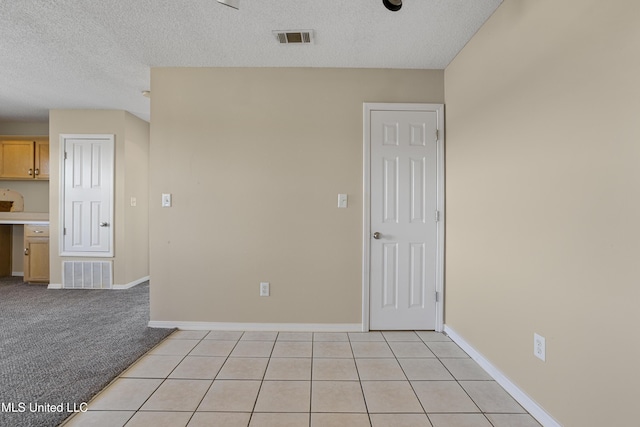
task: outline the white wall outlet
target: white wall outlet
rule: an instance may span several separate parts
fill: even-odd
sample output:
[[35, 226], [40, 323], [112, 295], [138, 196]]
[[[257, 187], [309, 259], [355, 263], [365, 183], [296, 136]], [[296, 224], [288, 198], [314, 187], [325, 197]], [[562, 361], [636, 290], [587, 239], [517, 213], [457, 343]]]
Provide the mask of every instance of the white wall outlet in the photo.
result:
[[348, 201], [348, 197], [347, 194], [338, 194], [338, 208], [347, 208]]
[[136, 207], [137, 205], [137, 198], [133, 196], [130, 199], [130, 206], [132, 207]]
[[172, 203], [172, 195], [169, 193], [163, 193], [162, 196], [162, 207], [171, 207]]
[[270, 296], [270, 286], [269, 282], [260, 282], [260, 296], [262, 297], [266, 297]]
[[545, 338], [535, 333], [534, 334], [534, 355], [543, 361], [547, 360], [546, 359], [546, 349]]

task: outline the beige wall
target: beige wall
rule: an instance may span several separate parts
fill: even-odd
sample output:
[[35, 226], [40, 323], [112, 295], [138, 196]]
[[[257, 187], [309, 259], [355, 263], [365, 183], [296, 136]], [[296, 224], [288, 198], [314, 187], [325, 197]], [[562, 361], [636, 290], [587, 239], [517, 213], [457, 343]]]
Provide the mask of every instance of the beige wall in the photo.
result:
[[0, 188], [8, 188], [18, 192], [23, 195], [24, 201], [24, 212], [49, 212], [49, 181], [38, 181], [34, 180], [30, 181], [8, 180], [0, 180]]
[[[362, 102], [443, 102], [443, 72], [423, 70], [292, 69], [198, 69], [152, 68], [150, 216], [151, 234], [151, 320], [168, 321], [355, 324], [361, 322], [362, 138]], [[271, 282], [271, 297], [258, 297], [260, 281]], [[173, 193], [172, 208], [160, 208], [161, 193]], [[337, 209], [337, 193], [348, 193], [349, 208]]]
[[[28, 212], [49, 212], [49, 185], [48, 181], [20, 181], [2, 180], [0, 183], [0, 188], [9, 188], [22, 194], [24, 198], [24, 210]], [[48, 135], [49, 131], [47, 121], [42, 122], [14, 121], [0, 121], [0, 135], [31, 136], [37, 136]], [[13, 227], [12, 260], [12, 272], [23, 274], [23, 242], [24, 234], [22, 225], [16, 225]]]
[[0, 135], [26, 135], [35, 136], [48, 135], [49, 131], [49, 124], [47, 120], [42, 121], [0, 121]]
[[[120, 248], [124, 250], [124, 274], [120, 283], [129, 283], [149, 275], [149, 224], [148, 220], [149, 196], [149, 155], [150, 127], [148, 123], [129, 113], [125, 113], [125, 143], [124, 152], [125, 168], [124, 195], [120, 204], [124, 210], [123, 243]], [[136, 197], [136, 206], [131, 206], [131, 197]]]
[[[50, 110], [50, 153], [52, 161], [50, 175], [50, 254], [51, 284], [62, 284], [61, 268], [63, 260], [87, 260], [92, 258], [59, 257], [60, 217], [60, 134], [115, 134], [115, 157], [114, 220], [115, 234], [113, 266], [114, 284], [123, 286], [148, 275], [148, 261], [145, 254], [136, 253], [146, 250], [148, 238], [147, 224], [148, 208], [145, 195], [137, 195], [147, 191], [147, 167], [146, 156], [148, 148], [148, 124], [123, 110]], [[130, 196], [137, 196], [140, 201], [136, 207], [130, 207]], [[99, 258], [106, 261], [111, 258]]]
[[[640, 291], [640, 224], [640, 119], [640, 54], [639, 4], [636, 0], [605, 2], [591, 0], [539, 1], [506, 0], [446, 70], [447, 175], [446, 324], [460, 334], [564, 426], [636, 425], [640, 351], [638, 336]], [[547, 362], [533, 357], [533, 332], [546, 336]]]

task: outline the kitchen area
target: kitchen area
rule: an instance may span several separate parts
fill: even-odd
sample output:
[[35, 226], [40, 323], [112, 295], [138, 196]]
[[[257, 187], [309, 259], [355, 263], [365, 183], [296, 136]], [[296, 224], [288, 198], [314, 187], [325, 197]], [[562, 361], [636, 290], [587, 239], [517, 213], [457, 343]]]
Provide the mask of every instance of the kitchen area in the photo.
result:
[[149, 123], [123, 110], [55, 110], [49, 110], [47, 121], [0, 121], [0, 277], [15, 283], [27, 282], [32, 286], [45, 285], [49, 289], [127, 289], [149, 280], [149, 167], [150, 133]]
[[49, 277], [49, 137], [45, 135], [0, 135], [0, 277], [15, 276], [23, 276], [23, 282], [37, 284], [49, 284]]

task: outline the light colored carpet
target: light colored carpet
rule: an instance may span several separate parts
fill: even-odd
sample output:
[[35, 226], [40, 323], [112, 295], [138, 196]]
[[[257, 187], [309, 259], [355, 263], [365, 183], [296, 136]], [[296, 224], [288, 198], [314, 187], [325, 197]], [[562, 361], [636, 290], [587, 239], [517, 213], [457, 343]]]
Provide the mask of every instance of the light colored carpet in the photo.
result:
[[[148, 328], [149, 312], [149, 282], [124, 290], [47, 290], [46, 286], [23, 284], [21, 278], [2, 278], [0, 282], [0, 406], [0, 426], [56, 426], [71, 414], [66, 412], [66, 406], [86, 402], [133, 362], [171, 333], [170, 329]], [[31, 412], [29, 405], [34, 403], [56, 405], [65, 404], [65, 412]], [[20, 403], [25, 405], [24, 412], [10, 412], [21, 409]]]

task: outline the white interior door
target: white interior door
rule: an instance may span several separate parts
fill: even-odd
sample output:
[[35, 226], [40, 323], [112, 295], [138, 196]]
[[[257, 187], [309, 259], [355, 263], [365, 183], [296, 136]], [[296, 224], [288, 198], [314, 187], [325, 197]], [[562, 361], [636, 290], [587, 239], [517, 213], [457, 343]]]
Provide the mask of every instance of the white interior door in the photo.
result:
[[437, 307], [436, 288], [438, 269], [438, 111], [393, 111], [375, 110], [370, 112], [370, 251], [369, 268], [370, 329], [395, 330], [432, 330], [436, 328], [436, 311]]
[[114, 135], [63, 135], [61, 145], [63, 149], [63, 212], [62, 216], [63, 224], [62, 255], [81, 256], [113, 256], [113, 202], [114, 158]]

